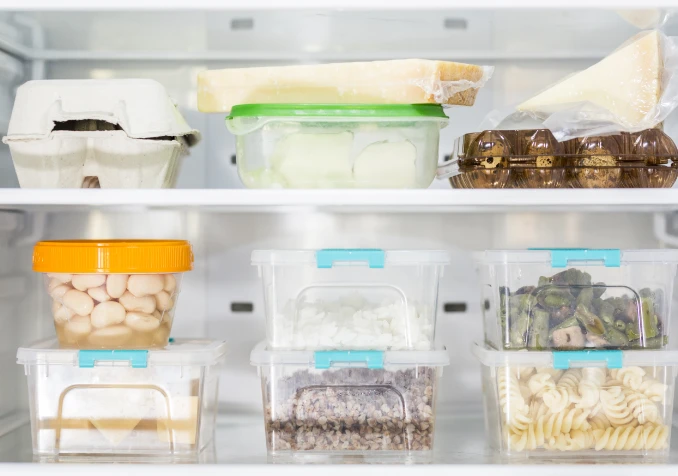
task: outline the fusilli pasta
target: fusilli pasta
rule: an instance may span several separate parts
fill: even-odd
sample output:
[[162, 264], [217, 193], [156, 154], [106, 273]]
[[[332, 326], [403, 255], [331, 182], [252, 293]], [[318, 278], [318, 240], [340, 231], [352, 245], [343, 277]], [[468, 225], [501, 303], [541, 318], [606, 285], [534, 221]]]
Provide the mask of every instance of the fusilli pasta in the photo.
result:
[[632, 421], [634, 417], [625, 400], [625, 397], [621, 388], [619, 387], [612, 387], [612, 388], [601, 390], [600, 395], [600, 399], [604, 413], [607, 418], [614, 427], [627, 425]]
[[651, 423], [639, 426], [623, 426], [615, 428], [610, 427], [605, 430], [593, 430], [593, 435], [595, 439], [595, 449], [599, 451], [604, 449], [609, 450], [651, 450], [662, 449], [666, 447], [668, 436], [668, 427], [661, 425], [656, 426]]

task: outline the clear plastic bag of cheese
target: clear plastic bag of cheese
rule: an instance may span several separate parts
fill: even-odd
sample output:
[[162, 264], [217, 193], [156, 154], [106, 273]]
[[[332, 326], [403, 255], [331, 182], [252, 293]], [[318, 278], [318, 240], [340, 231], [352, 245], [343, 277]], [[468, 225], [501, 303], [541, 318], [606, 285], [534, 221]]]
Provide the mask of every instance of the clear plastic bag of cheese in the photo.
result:
[[508, 110], [496, 110], [488, 114], [480, 126], [480, 130], [545, 128], [550, 130], [559, 142], [580, 137], [609, 135], [621, 132], [637, 132], [655, 127], [663, 121], [678, 105], [678, 37], [669, 37], [657, 30], [649, 30], [636, 34], [599, 62], [584, 70], [570, 75], [527, 100]]

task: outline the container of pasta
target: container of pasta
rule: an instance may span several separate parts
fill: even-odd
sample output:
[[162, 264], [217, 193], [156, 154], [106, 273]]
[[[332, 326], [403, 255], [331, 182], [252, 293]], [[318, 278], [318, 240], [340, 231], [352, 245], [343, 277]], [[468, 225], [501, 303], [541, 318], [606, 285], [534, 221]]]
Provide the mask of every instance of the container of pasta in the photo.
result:
[[257, 250], [252, 253], [252, 264], [258, 267], [263, 284], [267, 325], [267, 343], [273, 350], [432, 350], [435, 338], [435, 321], [437, 313], [439, 280], [451, 257], [447, 251], [425, 250], [324, 249], [320, 250]]
[[609, 350], [543, 352], [518, 352], [498, 351], [476, 344], [472, 351], [481, 362], [485, 412], [486, 435], [491, 449], [510, 459], [531, 458], [569, 458], [594, 457], [597, 461], [609, 457], [611, 461], [620, 462], [620, 457], [662, 461], [669, 455], [675, 380], [678, 353], [673, 351], [631, 351]]
[[33, 270], [43, 273], [58, 341], [63, 348], [95, 349], [144, 349], [164, 347], [168, 342], [183, 273], [192, 269], [193, 257], [191, 245], [185, 240], [68, 240], [39, 242], [34, 247]]
[[449, 356], [444, 348], [426, 351], [281, 351], [268, 349], [263, 341], [252, 350], [250, 362], [258, 367], [261, 379], [268, 455], [272, 462], [363, 463], [380, 463], [431, 462], [433, 452], [436, 414], [436, 398], [444, 365], [449, 365]]
[[106, 458], [126, 458], [157, 457], [168, 461], [181, 460], [194, 461], [199, 452], [209, 446], [213, 439], [218, 401], [218, 378], [227, 347], [223, 342], [201, 340], [177, 339], [165, 348], [156, 350], [89, 350], [61, 349], [54, 338], [17, 349], [17, 363], [23, 366], [27, 377], [33, 451], [39, 460], [100, 461]]
[[236, 149], [239, 176], [248, 188], [387, 188], [398, 189], [427, 188], [435, 177], [438, 160], [439, 130], [447, 125], [448, 118], [439, 104], [416, 104], [412, 105], [392, 104], [247, 104], [234, 106], [227, 120], [228, 129], [236, 136]]
[[631, 349], [662, 349], [668, 345], [674, 280], [678, 264], [678, 250], [560, 249], [531, 249], [527, 250], [493, 250], [478, 254], [483, 301], [490, 304], [484, 308], [484, 330], [486, 345], [499, 350], [524, 350]]

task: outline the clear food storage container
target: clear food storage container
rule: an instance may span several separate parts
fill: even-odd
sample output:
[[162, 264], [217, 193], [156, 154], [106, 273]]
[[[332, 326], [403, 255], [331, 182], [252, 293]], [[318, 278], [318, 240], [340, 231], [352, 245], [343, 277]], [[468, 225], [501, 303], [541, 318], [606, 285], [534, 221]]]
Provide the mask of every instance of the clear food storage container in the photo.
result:
[[434, 179], [438, 160], [439, 130], [449, 122], [441, 106], [436, 104], [389, 105], [250, 104], [234, 106], [226, 121], [229, 129], [236, 136], [236, 147], [239, 176], [247, 187], [256, 188], [427, 188]]
[[251, 353], [251, 364], [257, 366], [261, 377], [268, 458], [275, 462], [429, 462], [432, 456], [436, 411], [436, 396], [443, 367], [450, 363], [446, 350], [421, 351], [270, 351], [262, 341]]
[[512, 352], [492, 350], [476, 344], [473, 350], [481, 363], [485, 410], [486, 434], [490, 448], [510, 459], [534, 457], [539, 458], [571, 458], [592, 457], [597, 461], [609, 457], [611, 462], [620, 462], [619, 457], [641, 457], [645, 460], [662, 460], [668, 457], [673, 414], [674, 387], [678, 353], [671, 351], [642, 351], [596, 350], [544, 352]]
[[155, 457], [173, 459], [193, 458], [212, 442], [217, 412], [219, 370], [225, 354], [225, 343], [201, 340], [177, 340], [161, 350], [75, 350], [59, 349], [57, 340], [52, 339], [18, 349], [16, 361], [24, 367], [27, 378], [34, 454], [46, 460], [64, 457], [132, 457]]
[[180, 288], [182, 273], [192, 269], [193, 259], [191, 244], [182, 240], [69, 240], [65, 241], [43, 241], [35, 245], [33, 257], [33, 271], [44, 273], [44, 282], [51, 301], [51, 308], [59, 344], [65, 348], [98, 349], [117, 349], [159, 348], [167, 345]]
[[19, 182], [22, 188], [165, 188], [174, 186], [181, 161], [188, 153], [188, 148], [200, 141], [200, 134], [186, 123], [162, 85], [156, 81], [145, 79], [88, 80], [46, 80], [30, 81], [18, 88], [7, 135], [2, 141], [9, 146]]
[[325, 249], [321, 250], [261, 250], [252, 252], [252, 264], [258, 266], [259, 274], [263, 281], [268, 344], [274, 349], [317, 350], [346, 349], [397, 350], [430, 350], [433, 346], [439, 282], [444, 266], [450, 262], [449, 253], [444, 251], [402, 251], [371, 249]]
[[619, 349], [659, 349], [668, 346], [672, 297], [678, 259], [678, 250], [563, 249], [533, 249], [529, 250], [499, 250], [487, 251], [479, 257], [483, 299], [488, 304], [484, 311], [484, 327], [486, 343], [496, 349], [515, 350], [554, 350], [596, 348]]

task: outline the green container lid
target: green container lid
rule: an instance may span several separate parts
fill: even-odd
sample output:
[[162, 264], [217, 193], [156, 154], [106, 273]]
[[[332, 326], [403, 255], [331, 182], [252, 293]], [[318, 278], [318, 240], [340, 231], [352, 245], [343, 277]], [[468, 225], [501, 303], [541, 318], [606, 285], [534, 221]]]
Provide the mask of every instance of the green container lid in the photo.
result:
[[396, 117], [413, 118], [442, 118], [447, 119], [442, 106], [437, 104], [338, 104], [245, 104], [232, 107], [231, 114], [225, 119], [229, 120], [239, 117], [336, 117], [359, 118], [392, 118]]

